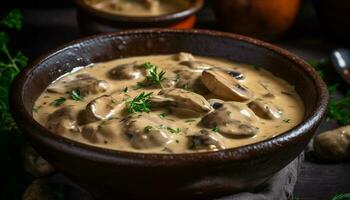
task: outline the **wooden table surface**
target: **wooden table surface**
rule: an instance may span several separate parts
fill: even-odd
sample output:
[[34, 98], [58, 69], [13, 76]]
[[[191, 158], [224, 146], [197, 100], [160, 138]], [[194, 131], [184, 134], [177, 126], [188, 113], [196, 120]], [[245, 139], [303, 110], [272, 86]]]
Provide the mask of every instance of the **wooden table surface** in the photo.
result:
[[[66, 42], [79, 38], [80, 36], [76, 21], [75, 10], [72, 5], [70, 5], [55, 9], [41, 8], [22, 8], [24, 15], [24, 30], [16, 37], [15, 45], [31, 58], [35, 58], [41, 54]], [[301, 168], [301, 172], [295, 190], [295, 195], [302, 200], [326, 200], [338, 193], [350, 192], [350, 167], [349, 163], [332, 164], [321, 164], [307, 158]], [[327, 56], [332, 49], [343, 46], [344, 45], [328, 41], [327, 37], [322, 36], [320, 27], [310, 4], [307, 4], [302, 7], [301, 13], [295, 25], [288, 35], [283, 39], [275, 43], [295, 53], [306, 60], [323, 58]], [[216, 29], [212, 10], [208, 6], [199, 13], [199, 22], [197, 26], [198, 28]], [[334, 122], [325, 122], [320, 128], [320, 130], [326, 130], [337, 126]]]

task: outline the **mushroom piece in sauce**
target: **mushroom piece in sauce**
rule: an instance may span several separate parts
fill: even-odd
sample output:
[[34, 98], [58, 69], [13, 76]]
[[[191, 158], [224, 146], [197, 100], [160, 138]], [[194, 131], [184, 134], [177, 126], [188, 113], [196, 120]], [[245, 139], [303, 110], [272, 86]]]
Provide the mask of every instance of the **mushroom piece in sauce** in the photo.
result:
[[177, 73], [178, 79], [176, 83], [176, 87], [184, 89], [193, 91], [200, 94], [206, 94], [209, 92], [208, 90], [203, 84], [200, 79], [201, 73], [188, 70], [179, 70], [175, 71], [176, 75]]
[[254, 126], [257, 121], [255, 114], [244, 104], [236, 102], [224, 102], [221, 107], [209, 113], [202, 118], [201, 123], [207, 128], [211, 128], [216, 131], [224, 135], [224, 136], [236, 138], [243, 137], [250, 137], [256, 135], [258, 132], [258, 128]]
[[160, 126], [163, 122], [157, 115], [151, 113], [147, 114], [148, 113], [141, 113], [143, 114], [133, 116], [128, 118], [125, 123], [126, 129], [126, 135], [130, 138], [130, 142], [133, 147], [137, 149], [145, 149], [165, 146], [167, 143], [171, 142], [172, 136], [168, 133], [167, 129]]
[[167, 106], [171, 108], [172, 107], [178, 109], [183, 109], [190, 110], [197, 113], [206, 113], [210, 111], [211, 110], [211, 106], [210, 105], [204, 97], [196, 93], [181, 89], [177, 88], [172, 88], [174, 89], [168, 89], [160, 91], [158, 95], [155, 95], [150, 98], [152, 106], [156, 107], [160, 107]]
[[248, 104], [248, 107], [253, 110], [254, 113], [258, 116], [265, 119], [277, 119], [281, 118], [283, 113], [281, 109], [278, 108], [270, 102], [262, 99], [258, 98]]
[[342, 161], [349, 160], [350, 158], [350, 126], [346, 126], [333, 130], [324, 132], [318, 135], [314, 140], [314, 149], [317, 155], [322, 159], [329, 161]]
[[109, 86], [109, 84], [104, 80], [98, 80], [95, 78], [87, 74], [79, 74], [75, 76], [74, 80], [70, 80], [66, 82], [62, 81], [62, 84], [50, 86], [47, 90], [49, 92], [63, 94], [70, 92], [74, 90], [79, 90], [79, 91], [82, 96], [86, 96], [90, 94], [96, 94], [106, 92]]
[[197, 61], [183, 61], [178, 64], [186, 66], [192, 70], [206, 70], [214, 68], [212, 65], [207, 64], [203, 62]]
[[81, 120], [83, 124], [86, 123], [102, 120], [105, 120], [110, 118], [118, 112], [119, 112], [124, 108], [124, 104], [122, 101], [118, 101], [111, 96], [109, 95], [103, 95], [93, 100], [88, 104], [87, 104], [86, 108], [81, 115], [82, 120]]
[[36, 179], [28, 186], [23, 195], [22, 199], [25, 200], [50, 200], [54, 199], [52, 192], [48, 187], [48, 185], [41, 179]]
[[181, 52], [175, 55], [175, 60], [177, 60], [181, 62], [186, 61], [193, 61], [195, 60], [194, 56], [190, 53], [185, 52]]
[[119, 119], [111, 119], [109, 120], [103, 121], [99, 123], [91, 123], [84, 126], [83, 125], [82, 132], [82, 136], [86, 139], [93, 143], [102, 144], [106, 144], [115, 139], [118, 138], [120, 139], [123, 131], [122, 129], [119, 125]]
[[194, 150], [211, 150], [215, 151], [218, 150], [225, 149], [225, 148], [222, 141], [222, 136], [217, 133], [208, 131], [208, 130], [203, 129], [205, 130], [200, 130], [200, 132], [195, 134], [189, 135], [187, 136], [188, 140], [188, 148]]
[[245, 101], [251, 99], [254, 95], [254, 93], [244, 86], [237, 81], [234, 77], [230, 76], [227, 72], [220, 70], [206, 70], [202, 72], [202, 74], [201, 79], [203, 83], [211, 92], [219, 97], [223, 98], [227, 100], [238, 101]]
[[139, 65], [136, 63], [130, 63], [128, 64], [124, 64], [116, 66], [116, 67], [109, 71], [109, 77], [116, 80], [131, 80], [138, 79], [147, 75], [147, 71]]
[[79, 128], [77, 125], [76, 117], [79, 111], [75, 109], [74, 106], [67, 106], [57, 110], [51, 114], [50, 114], [46, 123], [46, 127], [51, 131], [57, 134], [61, 135], [68, 134], [72, 132], [79, 132]]

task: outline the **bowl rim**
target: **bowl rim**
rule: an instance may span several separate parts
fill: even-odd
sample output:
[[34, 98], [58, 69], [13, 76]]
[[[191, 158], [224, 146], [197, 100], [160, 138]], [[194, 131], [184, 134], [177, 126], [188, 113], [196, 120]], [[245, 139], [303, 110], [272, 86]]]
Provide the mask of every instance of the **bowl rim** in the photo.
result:
[[[213, 166], [219, 163], [232, 163], [259, 157], [278, 150], [288, 143], [296, 143], [303, 139], [303, 135], [309, 131], [314, 129], [323, 118], [327, 109], [328, 99], [328, 94], [326, 85], [316, 71], [308, 64], [300, 58], [286, 50], [271, 44], [255, 39], [241, 35], [216, 31], [200, 29], [183, 30], [175, 29], [152, 28], [148, 29], [137, 29], [118, 32], [101, 34], [82, 38], [73, 41], [52, 50], [33, 61], [17, 76], [12, 84], [10, 92], [10, 110], [16, 122], [22, 130], [31, 130], [23, 132], [27, 135], [66, 154], [74, 154], [85, 159], [98, 161], [113, 164], [121, 164], [130, 165], [130, 161], [135, 166], [150, 166], [154, 167], [161, 166], [199, 166], [204, 164]], [[22, 97], [28, 77], [31, 77], [34, 70], [48, 59], [58, 54], [67, 49], [76, 47], [83, 43], [87, 43], [98, 40], [131, 35], [139, 35], [156, 34], [166, 34], [203, 35], [223, 38], [245, 42], [260, 47], [267, 49], [283, 57], [293, 63], [305, 72], [312, 81], [316, 90], [317, 98], [316, 105], [308, 116], [299, 124], [288, 131], [280, 134], [273, 138], [250, 144], [233, 148], [210, 152], [202, 152], [171, 154], [130, 152], [117, 150], [107, 149], [78, 142], [53, 133], [35, 121], [30, 112], [26, 110]]]
[[192, 15], [196, 13], [202, 8], [204, 4], [204, 0], [193, 0], [192, 6], [180, 11], [156, 16], [128, 16], [116, 14], [114, 14], [96, 9], [86, 4], [85, 0], [75, 0], [76, 3], [78, 7], [87, 12], [97, 17], [114, 21], [129, 23], [150, 23], [154, 22], [171, 21], [175, 21], [183, 19]]

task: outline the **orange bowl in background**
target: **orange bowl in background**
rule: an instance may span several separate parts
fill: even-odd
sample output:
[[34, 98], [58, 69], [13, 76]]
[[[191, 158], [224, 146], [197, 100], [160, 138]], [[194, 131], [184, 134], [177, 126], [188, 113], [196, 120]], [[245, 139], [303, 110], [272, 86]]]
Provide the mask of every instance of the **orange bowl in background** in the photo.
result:
[[218, 0], [214, 2], [214, 10], [221, 28], [227, 31], [266, 40], [274, 40], [278, 38], [290, 28], [294, 21], [298, 13], [300, 2], [300, 0]]
[[117, 31], [125, 29], [144, 28], [155, 27], [172, 28], [185, 29], [189, 29], [193, 28], [196, 22], [196, 18], [195, 14], [203, 7], [204, 0], [187, 0], [192, 4], [189, 8], [177, 12], [164, 15], [156, 16], [149, 16], [145, 17], [137, 16], [128, 16], [113, 14], [94, 8], [86, 3], [85, 0], [75, 0], [78, 9], [77, 13], [77, 17], [79, 28], [82, 34], [87, 35]]

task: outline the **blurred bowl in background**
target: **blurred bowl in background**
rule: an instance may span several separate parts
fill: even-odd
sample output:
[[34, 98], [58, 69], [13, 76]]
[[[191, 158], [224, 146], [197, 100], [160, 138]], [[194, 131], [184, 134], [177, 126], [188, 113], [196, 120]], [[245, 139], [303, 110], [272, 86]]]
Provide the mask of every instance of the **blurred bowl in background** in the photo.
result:
[[203, 7], [204, 0], [187, 0], [190, 2], [191, 6], [186, 9], [182, 10], [178, 12], [168, 14], [156, 16], [128, 16], [109, 13], [95, 8], [90, 5], [84, 0], [75, 0], [78, 8], [77, 14], [77, 18], [79, 27], [81, 33], [85, 35], [118, 31], [124, 29], [144, 28], [149, 27], [177, 28], [182, 29], [189, 29], [194, 27], [196, 20], [195, 14]]
[[253, 37], [265, 40], [273, 40], [277, 39], [291, 27], [299, 11], [300, 0], [218, 0], [214, 2], [214, 10], [220, 25], [223, 30]]
[[332, 37], [332, 38], [340, 40], [345, 40], [350, 41], [350, 0], [314, 0], [316, 10], [321, 22], [321, 24]]

